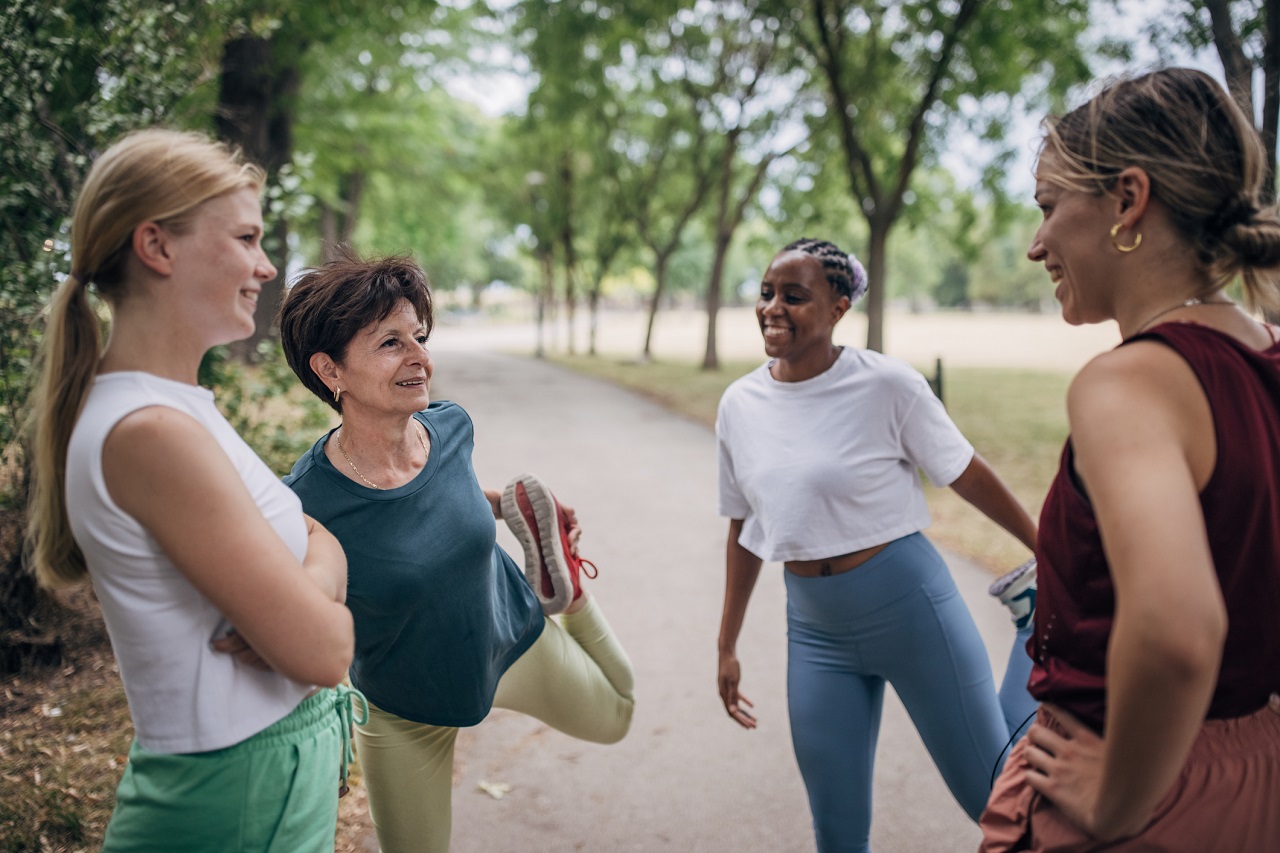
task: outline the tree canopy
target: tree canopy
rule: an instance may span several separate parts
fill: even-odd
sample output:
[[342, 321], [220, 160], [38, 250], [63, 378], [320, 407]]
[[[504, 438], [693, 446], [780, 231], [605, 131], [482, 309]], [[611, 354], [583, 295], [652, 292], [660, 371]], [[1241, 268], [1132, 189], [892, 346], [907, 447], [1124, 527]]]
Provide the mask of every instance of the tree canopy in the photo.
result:
[[[271, 172], [267, 214], [281, 293], [289, 270], [321, 262], [345, 245], [361, 253], [411, 253], [424, 263], [438, 291], [469, 290], [473, 309], [494, 280], [530, 291], [547, 326], [541, 349], [583, 302], [593, 319], [621, 280], [648, 311], [648, 332], [636, 351], [649, 356], [654, 324], [674, 293], [697, 297], [709, 316], [705, 367], [716, 367], [715, 315], [723, 299], [737, 299], [779, 245], [805, 233], [831, 237], [864, 253], [872, 277], [870, 346], [883, 346], [884, 308], [895, 297], [916, 305], [1039, 304], [1046, 287], [1008, 269], [1026, 220], [1000, 213], [992, 193], [1007, 160], [1011, 116], [1018, 107], [1050, 108], [1087, 75], [1088, 0], [908, 0], [899, 3], [838, 0], [604, 0], [481, 2], [314, 0], [12, 0], [0, 12], [0, 263], [0, 442], [7, 512], [20, 516], [25, 489], [19, 425], [44, 301], [68, 266], [66, 237], [72, 198], [90, 160], [122, 132], [156, 123], [205, 130], [237, 143]], [[943, 155], [960, 138], [986, 140], [988, 187], [962, 185], [942, 167]], [[1265, 64], [1274, 52], [1259, 28], [1270, 3], [1232, 8], [1238, 44], [1248, 59]], [[506, 112], [459, 95], [469, 80], [512, 80], [520, 95]], [[269, 340], [275, 304], [268, 293], [260, 302], [259, 333]], [[6, 578], [18, 577], [16, 542], [7, 544]], [[1191, 3], [1204, 26], [1219, 3]]]

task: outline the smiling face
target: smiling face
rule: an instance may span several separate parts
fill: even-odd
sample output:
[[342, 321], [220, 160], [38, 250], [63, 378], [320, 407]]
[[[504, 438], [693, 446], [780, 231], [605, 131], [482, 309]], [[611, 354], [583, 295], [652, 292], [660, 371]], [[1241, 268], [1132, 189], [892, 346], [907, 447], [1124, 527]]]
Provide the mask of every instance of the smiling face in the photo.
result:
[[342, 391], [341, 403], [344, 416], [357, 406], [371, 414], [411, 414], [426, 408], [429, 403], [429, 387], [433, 366], [426, 344], [427, 333], [412, 304], [406, 299], [401, 299], [387, 317], [365, 327], [351, 339], [336, 369], [336, 384]]
[[240, 340], [251, 335], [255, 327], [254, 315], [262, 285], [276, 276], [276, 269], [266, 257], [261, 244], [263, 225], [258, 196], [252, 189], [244, 189], [206, 201], [194, 216], [188, 229], [173, 236], [174, 281], [183, 299], [183, 309], [190, 319], [190, 325], [207, 337], [209, 346]]
[[1114, 317], [1112, 270], [1117, 254], [1110, 240], [1109, 227], [1116, 218], [1116, 201], [1111, 196], [1068, 189], [1053, 181], [1054, 154], [1046, 151], [1037, 167], [1036, 201], [1042, 212], [1042, 221], [1028, 250], [1028, 259], [1043, 264], [1056, 286], [1054, 294], [1062, 307], [1063, 318], [1072, 325], [1101, 322]]
[[783, 361], [800, 362], [813, 357], [827, 358], [831, 349], [833, 328], [849, 307], [849, 299], [843, 296], [837, 297], [819, 260], [808, 254], [794, 250], [781, 252], [773, 260], [762, 278], [756, 311], [767, 355]]

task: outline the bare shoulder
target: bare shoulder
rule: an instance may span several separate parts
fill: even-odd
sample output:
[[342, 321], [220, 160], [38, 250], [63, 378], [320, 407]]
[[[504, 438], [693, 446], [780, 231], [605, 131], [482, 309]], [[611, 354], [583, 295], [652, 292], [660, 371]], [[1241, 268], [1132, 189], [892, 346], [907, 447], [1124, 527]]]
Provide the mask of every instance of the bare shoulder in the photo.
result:
[[1139, 341], [1096, 357], [1084, 367], [1069, 387], [1067, 403], [1069, 425], [1081, 470], [1097, 476], [1105, 471], [1121, 470], [1120, 460], [1148, 465], [1179, 465], [1189, 462], [1198, 482], [1205, 480], [1213, 466], [1213, 418], [1207, 397], [1190, 365], [1173, 349], [1154, 341]]
[[141, 505], [176, 497], [180, 491], [207, 489], [216, 482], [234, 476], [234, 468], [212, 434], [191, 415], [168, 406], [149, 406], [135, 411], [122, 418], [110, 432], [103, 446], [103, 472], [111, 497], [126, 510], [142, 509]]
[[1149, 414], [1155, 410], [1170, 409], [1177, 410], [1205, 399], [1198, 380], [1188, 363], [1173, 349], [1156, 341], [1144, 340], [1133, 343], [1099, 355], [1086, 364], [1072, 381], [1067, 396], [1068, 413], [1074, 430], [1077, 418], [1088, 419], [1100, 416], [1118, 417]]
[[207, 430], [191, 415], [167, 405], [151, 405], [136, 410], [121, 418], [111, 432], [108, 441], [121, 438], [154, 442], [169, 443], [175, 440], [189, 439], [200, 434], [208, 435]]

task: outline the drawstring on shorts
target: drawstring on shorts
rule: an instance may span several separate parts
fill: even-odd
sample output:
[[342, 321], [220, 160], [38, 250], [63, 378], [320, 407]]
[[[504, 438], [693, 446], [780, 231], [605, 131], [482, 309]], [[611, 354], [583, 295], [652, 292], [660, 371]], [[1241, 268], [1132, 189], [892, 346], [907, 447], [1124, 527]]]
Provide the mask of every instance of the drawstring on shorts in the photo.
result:
[[[335, 689], [334, 707], [341, 721], [342, 760], [341, 765], [339, 796], [343, 796], [349, 791], [348, 780], [350, 763], [355, 759], [352, 743], [352, 733], [354, 724], [365, 725], [368, 721], [369, 709], [367, 698], [358, 690], [339, 684]], [[358, 701], [360, 708], [360, 713], [356, 715], [355, 706]]]

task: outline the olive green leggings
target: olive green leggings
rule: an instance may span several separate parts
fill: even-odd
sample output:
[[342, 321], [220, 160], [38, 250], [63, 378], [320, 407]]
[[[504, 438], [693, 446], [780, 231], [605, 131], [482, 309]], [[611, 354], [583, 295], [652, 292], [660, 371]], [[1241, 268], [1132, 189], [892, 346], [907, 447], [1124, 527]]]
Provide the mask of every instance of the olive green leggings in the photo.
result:
[[[573, 737], [599, 743], [616, 743], [628, 732], [634, 707], [632, 667], [593, 598], [580, 611], [562, 616], [560, 624], [549, 618], [539, 639], [502, 675], [493, 705], [530, 715]], [[371, 705], [368, 723], [356, 727], [356, 746], [374, 824], [383, 853], [443, 853], [448, 850], [451, 831], [451, 801], [454, 746], [458, 729], [410, 722]]]

